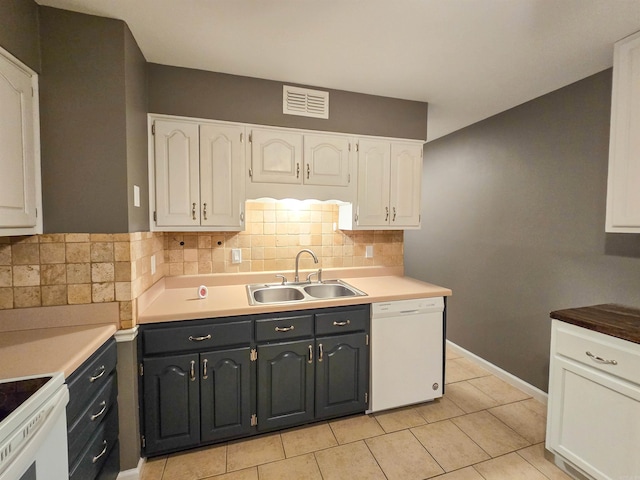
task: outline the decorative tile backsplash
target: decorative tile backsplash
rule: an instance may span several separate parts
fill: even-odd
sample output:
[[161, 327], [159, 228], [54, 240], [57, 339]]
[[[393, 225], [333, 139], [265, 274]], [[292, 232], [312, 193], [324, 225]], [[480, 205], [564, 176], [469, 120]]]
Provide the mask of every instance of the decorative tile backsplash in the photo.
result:
[[[138, 297], [164, 276], [200, 274], [273, 271], [282, 272], [293, 270], [295, 257], [301, 248], [309, 248], [318, 255], [319, 262], [316, 266], [307, 254], [300, 258], [300, 269], [373, 266], [403, 266], [403, 231], [371, 231], [345, 232], [333, 229], [338, 220], [338, 205], [296, 202], [292, 205], [279, 202], [247, 202], [245, 232], [152, 233], [144, 232], [120, 234], [50, 234], [20, 237], [0, 237], [0, 309], [110, 302], [119, 302], [121, 328], [130, 328], [136, 324]], [[237, 265], [231, 262], [231, 249], [240, 249], [243, 261]], [[373, 246], [373, 258], [364, 258], [367, 245]], [[151, 256], [155, 256], [156, 272], [151, 274]]]

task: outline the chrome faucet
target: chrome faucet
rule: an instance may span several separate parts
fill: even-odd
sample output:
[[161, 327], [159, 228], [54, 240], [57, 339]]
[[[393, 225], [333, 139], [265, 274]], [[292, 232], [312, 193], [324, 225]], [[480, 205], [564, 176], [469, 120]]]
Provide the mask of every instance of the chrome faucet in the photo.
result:
[[299, 282], [299, 258], [302, 253], [309, 253], [313, 258], [315, 264], [319, 263], [318, 262], [318, 259], [315, 254], [314, 252], [309, 249], [303, 249], [296, 254], [295, 265], [295, 273], [294, 282]]

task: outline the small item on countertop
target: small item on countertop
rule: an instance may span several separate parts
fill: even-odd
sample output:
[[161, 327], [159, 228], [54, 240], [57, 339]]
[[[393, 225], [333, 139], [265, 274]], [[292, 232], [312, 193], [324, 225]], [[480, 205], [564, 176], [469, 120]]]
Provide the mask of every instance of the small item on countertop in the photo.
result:
[[204, 285], [202, 285], [198, 287], [198, 294], [199, 298], [203, 299], [207, 298], [208, 294], [208, 288]]

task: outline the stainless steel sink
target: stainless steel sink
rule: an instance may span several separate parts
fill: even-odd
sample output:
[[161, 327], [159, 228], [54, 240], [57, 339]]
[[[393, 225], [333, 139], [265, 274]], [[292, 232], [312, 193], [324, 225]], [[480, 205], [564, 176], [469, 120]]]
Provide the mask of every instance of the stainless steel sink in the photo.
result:
[[278, 304], [301, 303], [326, 299], [359, 296], [367, 296], [365, 293], [346, 283], [340, 280], [330, 280], [319, 283], [311, 283], [307, 282], [282, 284], [281, 283], [271, 284], [255, 284], [247, 285], [247, 294], [250, 305], [267, 304]]

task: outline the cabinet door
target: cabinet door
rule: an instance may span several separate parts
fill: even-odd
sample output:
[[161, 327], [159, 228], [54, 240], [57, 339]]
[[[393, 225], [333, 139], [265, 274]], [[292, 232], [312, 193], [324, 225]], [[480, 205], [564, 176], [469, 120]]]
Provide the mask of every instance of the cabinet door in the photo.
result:
[[303, 423], [314, 419], [314, 389], [313, 340], [309, 339], [283, 343], [258, 346], [258, 401], [257, 413], [258, 421], [258, 430], [269, 430]]
[[250, 357], [250, 347], [217, 352], [213, 352], [200, 355], [201, 380], [200, 392], [201, 418], [201, 438], [204, 442], [244, 435], [250, 433], [251, 406], [250, 397], [251, 392]]
[[399, 227], [418, 226], [420, 222], [421, 190], [422, 162], [422, 146], [413, 144], [393, 143], [391, 147], [391, 160], [390, 175], [391, 179], [390, 190], [390, 206], [391, 212], [390, 225]]
[[388, 225], [390, 217], [389, 196], [390, 180], [390, 147], [389, 142], [368, 140], [360, 140], [358, 151], [358, 173], [357, 206], [356, 213], [358, 226], [369, 226]]
[[143, 396], [146, 447], [144, 452], [151, 454], [196, 445], [200, 442], [199, 387], [198, 354], [190, 354], [146, 359], [144, 361], [144, 373], [143, 377], [144, 397]]
[[201, 124], [200, 129], [200, 201], [201, 225], [214, 226], [230, 226], [237, 227], [242, 226], [244, 219], [244, 147], [242, 140], [244, 133], [244, 127], [229, 125]]
[[303, 138], [301, 133], [290, 133], [278, 130], [260, 129], [253, 129], [251, 141], [252, 182], [269, 183], [302, 184], [302, 153]]
[[[14, 230], [5, 232], [12, 235], [42, 233], [36, 230], [38, 222], [36, 209], [40, 200], [40, 177], [39, 158], [36, 154], [36, 146], [38, 142], [38, 123], [37, 76], [33, 76], [34, 81], [32, 85], [32, 75], [5, 57], [0, 53], [0, 173], [0, 228], [10, 228]], [[34, 230], [16, 230], [25, 228]]]
[[316, 418], [322, 418], [366, 411], [367, 406], [365, 396], [367, 392], [368, 378], [368, 347], [366, 343], [366, 335], [361, 333], [328, 337], [321, 337], [317, 339], [316, 383]]
[[611, 122], [607, 200], [606, 231], [622, 233], [640, 233], [640, 143], [637, 139], [640, 128], [640, 33], [626, 38], [615, 44], [614, 57]]
[[304, 135], [304, 183], [310, 185], [333, 186], [347, 186], [349, 183], [349, 139], [345, 137], [335, 137], [320, 135]]
[[560, 455], [598, 480], [610, 480], [635, 477], [640, 471], [640, 456], [636, 453], [640, 440], [640, 387], [617, 378], [554, 355], [551, 364], [547, 434], [547, 447]]
[[156, 223], [158, 227], [175, 226], [200, 226], [199, 167], [198, 125], [194, 123], [163, 120], [154, 120], [155, 132], [154, 136], [156, 213], [157, 217]]

